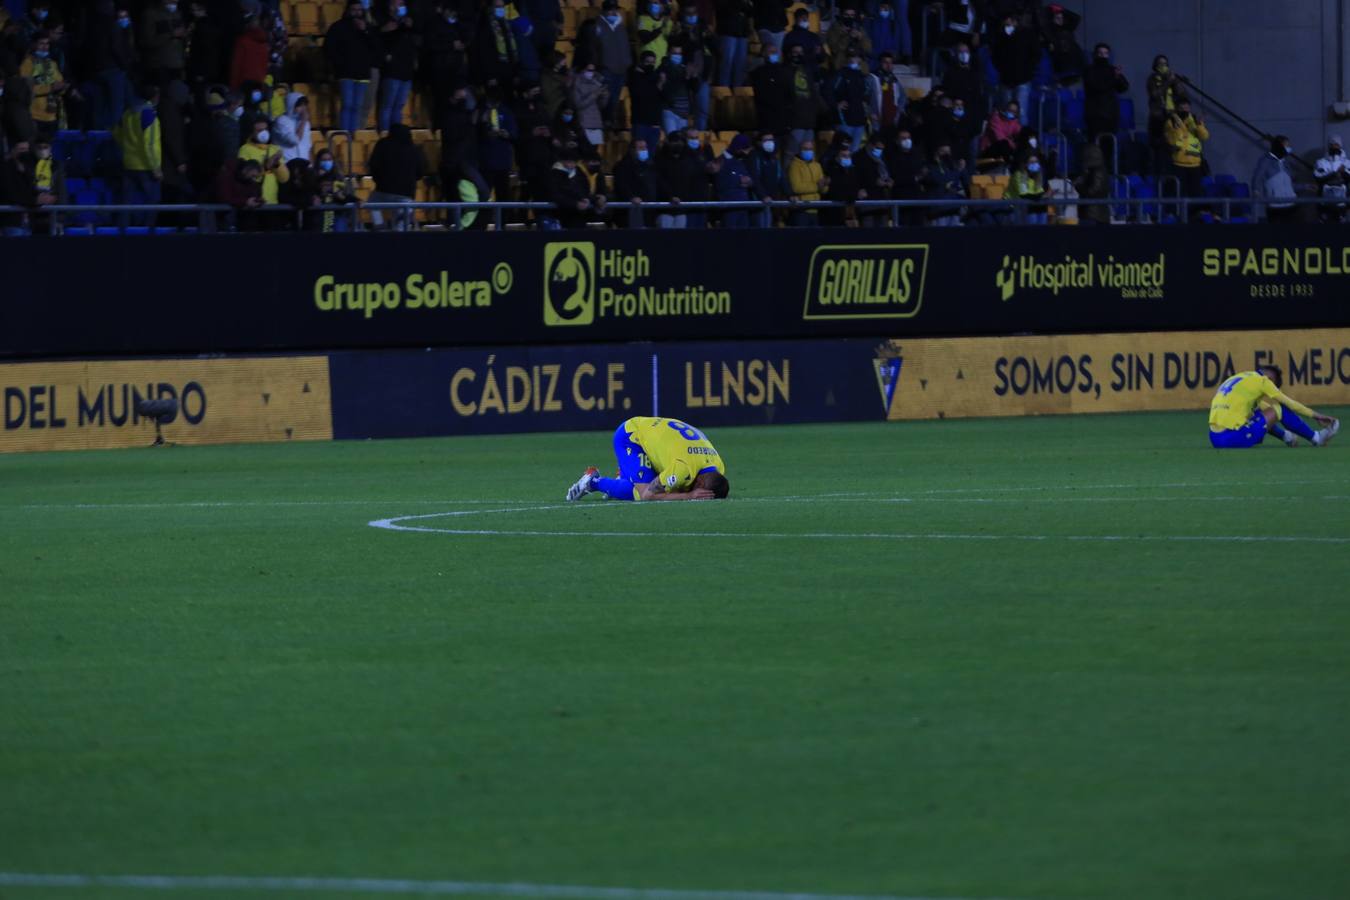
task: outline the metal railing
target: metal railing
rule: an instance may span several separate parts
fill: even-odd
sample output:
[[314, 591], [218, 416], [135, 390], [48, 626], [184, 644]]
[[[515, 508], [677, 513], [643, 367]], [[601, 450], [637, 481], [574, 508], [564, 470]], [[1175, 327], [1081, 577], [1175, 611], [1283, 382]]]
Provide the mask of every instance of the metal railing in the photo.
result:
[[[1032, 215], [1049, 214], [1057, 220], [1082, 220], [1081, 209], [1104, 205], [1112, 222], [1138, 224], [1185, 224], [1204, 211], [1220, 222], [1259, 220], [1258, 211], [1265, 205], [1328, 208], [1348, 212], [1346, 198], [1303, 197], [1272, 202], [1262, 197], [1182, 197], [1180, 183], [1174, 176], [1164, 176], [1157, 196], [1130, 196], [1128, 180], [1116, 175], [1117, 196], [1090, 199], [1059, 192], [1028, 200], [949, 198], [929, 198], [914, 200], [859, 200], [854, 202], [736, 201], [662, 202], [608, 201], [582, 213], [590, 227], [617, 225], [632, 228], [653, 227], [653, 216], [746, 213], [745, 225], [768, 227], [793, 214], [851, 213], [873, 228], [922, 225], [924, 213], [931, 219], [959, 218], [962, 224], [997, 226], [1030, 224]], [[392, 220], [392, 230], [418, 230], [428, 227], [461, 231], [470, 212], [490, 219], [495, 229], [504, 229], [512, 213], [529, 214], [535, 227], [558, 228], [561, 221], [578, 214], [544, 202], [417, 202], [411, 201], [329, 205], [301, 208], [284, 204], [241, 209], [221, 204], [48, 205], [35, 209], [0, 205], [0, 216], [26, 214], [35, 231], [56, 235], [66, 233], [70, 219], [86, 220], [90, 228], [136, 233], [178, 230], [178, 226], [155, 225], [156, 217], [197, 224], [184, 227], [199, 233], [227, 233], [238, 230], [307, 230], [314, 215], [331, 213], [347, 222], [355, 233], [369, 231], [363, 213], [377, 213]], [[439, 218], [433, 223], [417, 222], [417, 210]], [[248, 227], [250, 219], [255, 226], [265, 222], [273, 227]], [[1078, 216], [1065, 216], [1066, 211], [1080, 211]]]

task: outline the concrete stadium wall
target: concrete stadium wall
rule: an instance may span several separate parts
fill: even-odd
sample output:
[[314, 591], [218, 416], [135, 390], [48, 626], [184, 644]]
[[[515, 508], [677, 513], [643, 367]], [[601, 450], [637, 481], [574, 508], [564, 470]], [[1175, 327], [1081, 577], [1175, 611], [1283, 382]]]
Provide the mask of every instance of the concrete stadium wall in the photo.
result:
[[[1142, 127], [1147, 111], [1146, 81], [1154, 54], [1166, 53], [1175, 69], [1253, 123], [1271, 133], [1289, 134], [1297, 152], [1310, 162], [1320, 156], [1329, 134], [1350, 133], [1350, 123], [1329, 122], [1329, 106], [1347, 96], [1346, 20], [1350, 15], [1350, 0], [1125, 0], [1060, 0], [1084, 16], [1082, 35], [1085, 51], [1102, 39], [1111, 43], [1128, 77]], [[1249, 179], [1263, 146], [1250, 132], [1202, 102], [1213, 136], [1207, 152], [1214, 170]]]

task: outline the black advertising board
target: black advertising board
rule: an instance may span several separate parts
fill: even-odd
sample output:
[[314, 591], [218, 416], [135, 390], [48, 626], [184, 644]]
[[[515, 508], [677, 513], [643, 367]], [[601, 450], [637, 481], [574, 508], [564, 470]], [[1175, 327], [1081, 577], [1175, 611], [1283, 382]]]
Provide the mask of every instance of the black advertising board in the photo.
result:
[[1350, 325], [1350, 229], [1316, 226], [1144, 227], [1095, 228], [660, 230], [496, 233], [302, 234], [14, 239], [1, 241], [0, 357], [185, 353], [770, 338], [946, 336]]

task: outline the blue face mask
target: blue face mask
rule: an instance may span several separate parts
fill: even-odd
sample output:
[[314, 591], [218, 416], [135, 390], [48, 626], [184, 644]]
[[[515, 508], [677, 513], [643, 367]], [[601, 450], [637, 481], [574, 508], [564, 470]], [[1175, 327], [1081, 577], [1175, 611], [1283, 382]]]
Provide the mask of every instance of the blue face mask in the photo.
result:
[[953, 116], [956, 118], [963, 118], [965, 114], [965, 110], [963, 107], [953, 108]]
[[690, 15], [685, 17], [686, 24], [691, 25], [696, 25], [698, 22], [698, 15]]
[[881, 160], [883, 153], [881, 148], [872, 148], [870, 151], [871, 156], [875, 159]]
[[659, 17], [662, 10], [660, 4], [654, 3], [649, 6], [649, 12], [652, 17]]
[[669, 61], [673, 64], [678, 66], [682, 64], [683, 60], [682, 54], [677, 53], [669, 54]]
[[250, 93], [250, 98], [253, 103], [257, 103], [261, 101], [262, 97], [262, 92], [255, 90]]
[[129, 28], [131, 25], [130, 19], [123, 19], [119, 18], [117, 21], [118, 27], [125, 29]]
[[891, 11], [887, 9], [882, 9], [884, 10], [880, 10], [879, 14], [882, 19], [889, 19], [891, 16]]
[[840, 166], [844, 168], [850, 168], [852, 164], [852, 160], [851, 157], [845, 157], [841, 156], [838, 160]]
[[814, 157], [814, 151], [808, 149], [801, 151], [801, 157], [804, 161], [809, 162], [813, 161]]
[[451, 24], [455, 24], [457, 21], [457, 15], [454, 13], [447, 13], [445, 17], [447, 23]]
[[613, 26], [617, 26], [620, 21], [620, 16], [615, 14], [605, 15], [605, 19], [609, 25]]
[[1027, 170], [1029, 173], [1034, 174], [1041, 172], [1041, 165], [1037, 162], [1028, 163]]
[[574, 116], [571, 114], [562, 114], [561, 118], [564, 123], [569, 123], [573, 121]]
[[494, 17], [500, 19], [504, 19], [507, 14], [507, 10], [503, 7], [497, 7], [493, 9], [493, 13]]
[[809, 20], [801, 20], [797, 22], [797, 27], [801, 29], [809, 29], [810, 25]]
[[45, 9], [39, 9], [35, 11], [35, 17], [39, 22], [44, 21], [48, 18], [49, 12]]
[[1003, 112], [1003, 117], [1007, 120], [1012, 120], [1016, 118], [1016, 114], [1010, 110]]
[[768, 62], [771, 64], [777, 64], [781, 61], [781, 57], [778, 53], [773, 53], [768, 56]]
[[695, 150], [699, 149], [700, 145], [700, 141], [697, 139], [687, 139], [687, 145], [690, 149]]
[[330, 159], [320, 160], [318, 166], [321, 171], [328, 172], [333, 170], [334, 166], [334, 161]]
[[41, 59], [47, 59], [51, 53], [46, 50], [35, 50], [33, 54], [36, 58]]
[[408, 11], [406, 6], [399, 6], [396, 11], [397, 17], [402, 18], [408, 16]]
[[856, 71], [860, 70], [860, 62], [850, 62], [847, 67], [851, 70]]
[[646, 162], [649, 158], [649, 151], [645, 149], [640, 150], [636, 151], [636, 158], [641, 162]]

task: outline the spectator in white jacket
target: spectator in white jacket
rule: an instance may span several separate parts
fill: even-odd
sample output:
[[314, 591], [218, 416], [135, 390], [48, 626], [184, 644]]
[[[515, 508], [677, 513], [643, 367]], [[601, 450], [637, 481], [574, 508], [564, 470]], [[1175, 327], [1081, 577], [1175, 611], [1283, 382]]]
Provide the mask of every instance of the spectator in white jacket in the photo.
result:
[[288, 163], [297, 159], [309, 162], [312, 150], [312, 132], [308, 99], [303, 94], [291, 91], [286, 98], [286, 112], [274, 121], [272, 129], [272, 143], [281, 148], [283, 163]]
[[[1350, 161], [1346, 157], [1341, 137], [1334, 134], [1329, 140], [1326, 155], [1317, 160], [1314, 170], [1314, 176], [1320, 188], [1320, 195], [1324, 198], [1339, 199], [1344, 202], [1347, 197], [1347, 188], [1350, 184]], [[1343, 220], [1346, 210], [1346, 203], [1342, 202], [1332, 206], [1321, 206], [1321, 217], [1324, 222], [1335, 223]]]

